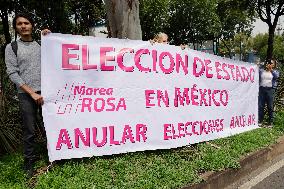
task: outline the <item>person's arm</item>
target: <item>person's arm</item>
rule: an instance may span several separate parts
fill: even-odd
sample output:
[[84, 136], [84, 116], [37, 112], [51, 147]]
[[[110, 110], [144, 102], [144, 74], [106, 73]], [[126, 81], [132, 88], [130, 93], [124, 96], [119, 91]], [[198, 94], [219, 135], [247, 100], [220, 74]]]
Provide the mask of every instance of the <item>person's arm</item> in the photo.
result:
[[17, 58], [13, 50], [12, 49], [11, 44], [7, 45], [5, 51], [5, 55], [6, 71], [8, 75], [12, 82], [16, 84], [17, 87], [19, 87], [25, 83], [21, 77], [20, 78], [19, 72], [19, 68], [17, 62]]
[[273, 70], [272, 73], [274, 79], [278, 79], [279, 77], [279, 71], [277, 70]]
[[185, 44], [180, 44], [181, 49], [183, 50], [187, 48], [189, 48], [189, 46]]
[[43, 102], [43, 97], [35, 92], [32, 88], [25, 84], [19, 87], [25, 92], [31, 96], [36, 103], [36, 104], [41, 105], [43, 105], [44, 101]]
[[41, 31], [41, 35], [45, 36], [46, 35], [52, 32], [48, 29], [45, 29]]
[[6, 70], [9, 77], [13, 83], [15, 83], [17, 87], [21, 88], [22, 90], [28, 94], [35, 100], [37, 104], [41, 105], [43, 104], [43, 100], [42, 96], [36, 93], [35, 92], [32, 88], [25, 84], [24, 80], [20, 77], [19, 72], [19, 68], [17, 62], [17, 58], [11, 47], [11, 45], [7, 45], [6, 49], [5, 50], [5, 61], [7, 70]]
[[259, 83], [261, 83], [261, 76], [262, 72], [263, 72], [261, 68], [259, 68]]

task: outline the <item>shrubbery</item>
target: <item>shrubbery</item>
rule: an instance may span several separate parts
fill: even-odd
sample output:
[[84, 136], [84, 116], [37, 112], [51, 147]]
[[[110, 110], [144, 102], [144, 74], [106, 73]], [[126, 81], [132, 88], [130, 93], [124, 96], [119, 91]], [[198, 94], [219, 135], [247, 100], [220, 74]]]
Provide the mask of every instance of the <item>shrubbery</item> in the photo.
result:
[[18, 104], [17, 92], [14, 85], [9, 79], [6, 73], [4, 59], [3, 61], [3, 56], [0, 56], [0, 79], [1, 83], [0, 104], [0, 154], [12, 152], [18, 148], [20, 144], [21, 140], [21, 128]]

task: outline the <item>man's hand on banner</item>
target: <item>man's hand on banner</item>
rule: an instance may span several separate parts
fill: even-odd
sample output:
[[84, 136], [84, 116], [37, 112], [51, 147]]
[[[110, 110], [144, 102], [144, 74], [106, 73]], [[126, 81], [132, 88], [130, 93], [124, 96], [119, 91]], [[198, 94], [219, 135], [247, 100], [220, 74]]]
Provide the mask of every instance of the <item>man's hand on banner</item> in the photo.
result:
[[189, 46], [184, 44], [181, 44], [180, 46], [182, 50], [183, 50], [187, 48], [189, 48]]
[[45, 36], [46, 35], [52, 32], [48, 29], [45, 29], [41, 31], [41, 35]]
[[40, 95], [34, 92], [34, 93], [31, 94], [31, 96], [33, 99], [34, 101], [35, 99], [36, 104], [41, 105], [43, 105], [44, 101], [43, 102], [43, 97]]

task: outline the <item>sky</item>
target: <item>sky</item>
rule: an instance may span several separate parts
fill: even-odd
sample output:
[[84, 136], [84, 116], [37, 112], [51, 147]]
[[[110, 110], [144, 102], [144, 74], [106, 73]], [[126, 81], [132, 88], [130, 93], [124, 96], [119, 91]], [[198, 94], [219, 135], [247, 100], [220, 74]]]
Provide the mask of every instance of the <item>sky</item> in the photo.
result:
[[[254, 36], [260, 33], [268, 33], [268, 28], [267, 24], [262, 21], [259, 19], [257, 19], [255, 23], [253, 25], [255, 26], [252, 32], [253, 37]], [[284, 31], [284, 16], [281, 16], [280, 18], [280, 22], [279, 22], [281, 25], [282, 30], [281, 33]]]

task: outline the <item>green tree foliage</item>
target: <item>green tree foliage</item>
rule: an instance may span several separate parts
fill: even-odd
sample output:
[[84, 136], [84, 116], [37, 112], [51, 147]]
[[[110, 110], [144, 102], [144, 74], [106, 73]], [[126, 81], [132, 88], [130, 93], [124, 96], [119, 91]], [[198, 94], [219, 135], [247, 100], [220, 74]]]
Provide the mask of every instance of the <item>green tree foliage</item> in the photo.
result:
[[[0, 8], [0, 15], [3, 21], [3, 16], [8, 17], [8, 14], [11, 13], [27, 12], [33, 15], [36, 25], [35, 24], [36, 37], [39, 37], [39, 32], [44, 28], [49, 28], [53, 32], [67, 33], [82, 34], [88, 34], [89, 27], [96, 21], [100, 18], [105, 18], [104, 6], [102, 0], [84, 0], [80, 1], [70, 0], [52, 0], [48, 1], [44, 0], [14, 0], [10, 1], [6, 0], [0, 0], [1, 7]], [[9, 33], [8, 18], [7, 22], [2, 23], [7, 34], [5, 34], [7, 43], [11, 42], [11, 36]]]
[[146, 40], [153, 38], [154, 34], [160, 32], [164, 32], [168, 34], [172, 43], [178, 45], [182, 43], [199, 42], [206, 39], [213, 39], [214, 35], [214, 32], [220, 29], [220, 26], [217, 14], [216, 13], [216, 1], [204, 0], [190, 0], [192, 1], [184, 0], [156, 0], [158, 1], [150, 0], [142, 0], [140, 10], [141, 23], [143, 35], [143, 39]]
[[275, 36], [274, 41], [273, 55], [274, 57], [275, 58], [280, 61], [283, 62], [284, 60], [284, 36]]
[[35, 28], [37, 32], [37, 33], [44, 28], [48, 28], [54, 32], [58, 32], [65, 33], [69, 31], [71, 26], [71, 22], [68, 17], [68, 13], [66, 10], [65, 5], [67, 3], [63, 0], [54, 0], [50, 1], [40, 0], [22, 0], [20, 4], [16, 7], [14, 12], [26, 12], [30, 13], [34, 16], [35, 24], [36, 22]]
[[273, 56], [274, 40], [275, 30], [279, 20], [280, 16], [284, 16], [284, 1], [282, 0], [253, 0], [250, 2], [257, 12], [260, 19], [268, 25], [268, 34], [266, 60], [269, 61]]
[[[265, 60], [267, 56], [267, 50], [268, 46], [267, 41], [269, 37], [270, 36], [266, 33], [267, 34], [260, 34], [256, 35], [253, 39], [253, 48], [258, 54], [261, 60], [261, 61], [265, 61]], [[282, 36], [278, 35], [274, 37], [274, 41], [273, 56], [275, 58], [278, 60], [283, 61], [284, 57], [284, 36]]]
[[227, 39], [234, 38], [236, 34], [241, 32], [250, 35], [250, 34], [252, 30], [252, 23], [254, 20], [254, 16], [255, 14], [254, 9], [249, 6], [249, 1], [245, 0], [219, 0], [217, 4], [217, 14], [219, 18], [221, 26], [221, 28], [218, 32], [218, 36], [222, 39]]
[[11, 36], [9, 32], [9, 24], [8, 17], [9, 13], [11, 13], [14, 9], [14, 4], [15, 6], [17, 4], [16, 0], [0, 0], [0, 18], [2, 21], [2, 25], [3, 33], [1, 32], [0, 34], [4, 34], [6, 44], [10, 42], [11, 40]]
[[248, 5], [248, 0], [189, 0], [155, 0], [141, 0], [140, 13], [143, 36], [143, 40], [148, 40], [153, 37], [154, 34], [161, 31], [167, 33], [172, 41], [172, 43], [178, 45], [182, 43], [194, 43], [209, 39], [218, 38], [226, 40], [231, 38], [232, 40], [237, 32], [245, 32], [250, 34], [252, 28], [252, 24], [254, 16], [254, 10]]
[[[14, 84], [9, 79], [5, 71], [4, 54], [5, 45], [11, 41], [11, 34], [9, 31], [11, 26], [8, 20], [9, 15], [22, 12], [30, 13], [34, 18], [36, 23], [35, 28], [36, 33], [35, 38], [39, 38], [39, 32], [44, 28], [49, 28], [53, 32], [71, 33], [80, 34], [87, 34], [89, 28], [96, 19], [105, 17], [104, 9], [102, 0], [85, 0], [81, 1], [67, 0], [52, 0], [48, 1], [44, 0], [0, 0], [0, 46], [0, 86], [1, 84], [0, 100], [0, 154], [13, 151], [15, 148], [19, 147], [21, 140], [21, 128], [17, 96]], [[75, 24], [74, 17], [74, 10], [78, 16], [78, 22]]]
[[148, 40], [154, 38], [154, 35], [160, 32], [166, 32], [164, 31], [168, 24], [169, 16], [169, 0], [141, 0], [140, 3], [140, 17], [142, 32], [142, 39], [144, 40]]
[[230, 38], [226, 40], [225, 39], [220, 43], [219, 50], [220, 55], [225, 56], [231, 58], [235, 55], [237, 54], [240, 55], [241, 53], [242, 61], [248, 53], [252, 51], [253, 51], [253, 39], [246, 33], [238, 33], [232, 38]]
[[[239, 52], [241, 49], [240, 44], [244, 42], [240, 39], [245, 39], [251, 34], [252, 28], [252, 23], [254, 20], [254, 16], [255, 12], [253, 8], [249, 6], [249, 1], [245, 0], [219, 0], [217, 4], [217, 13], [220, 20], [221, 28], [216, 34], [220, 40], [221, 44], [222, 53], [228, 55], [231, 59], [231, 54], [235, 54], [238, 48], [234, 48], [239, 46]], [[238, 39], [238, 35], [240, 38], [239, 42], [236, 42], [236, 36]], [[233, 50], [234, 52], [230, 52]]]
[[73, 27], [71, 32], [75, 34], [89, 35], [89, 28], [94, 25], [94, 23], [105, 17], [104, 5], [102, 1], [100, 0], [91, 0], [93, 1], [87, 0], [83, 0], [79, 1], [75, 0], [66, 0], [66, 9], [70, 18], [74, 18]]
[[169, 18], [168, 24], [165, 30], [169, 35], [171, 39], [173, 39], [175, 44], [178, 45], [182, 43], [192, 43], [201, 42], [202, 40], [213, 39], [216, 31], [220, 29], [219, 19], [216, 13], [216, 1], [208, 0], [194, 0], [190, 1], [186, 0], [171, 0], [169, 7], [170, 20]]

